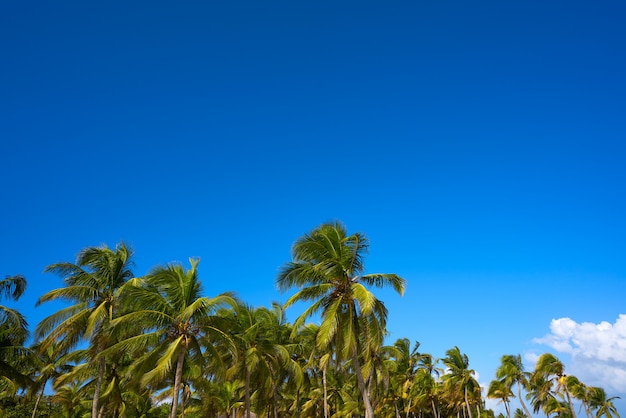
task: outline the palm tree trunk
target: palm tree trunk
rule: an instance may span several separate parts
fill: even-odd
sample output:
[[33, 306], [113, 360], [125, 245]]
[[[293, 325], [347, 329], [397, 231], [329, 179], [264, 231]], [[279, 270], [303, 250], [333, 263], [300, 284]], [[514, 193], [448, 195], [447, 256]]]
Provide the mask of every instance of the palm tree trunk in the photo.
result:
[[528, 417], [532, 417], [525, 404], [522, 399], [521, 394], [521, 385], [518, 381], [517, 385], [518, 387], [518, 398], [525, 412], [525, 413]]
[[468, 418], [472, 418], [472, 415], [470, 406], [468, 400], [467, 391], [467, 387], [464, 387], [464, 397], [466, 409], [468, 414]]
[[187, 385], [185, 384], [183, 384], [183, 391], [181, 399], [181, 418], [184, 418], [185, 414], [185, 405], [187, 393]]
[[362, 396], [365, 408], [365, 418], [374, 418], [373, 408], [372, 408], [366, 386], [363, 377], [360, 364], [358, 357], [357, 348], [355, 344], [352, 348], [352, 356], [353, 366], [355, 370], [358, 386]]
[[36, 418], [36, 414], [38, 407], [39, 403], [43, 396], [47, 379], [42, 383], [42, 385], [41, 389], [38, 395], [33, 409], [32, 418]]
[[323, 402], [324, 414], [324, 418], [329, 418], [329, 407], [328, 402], [327, 385], [326, 364], [322, 369], [323, 394]]
[[275, 380], [272, 384], [273, 394], [272, 396], [273, 400], [274, 418], [278, 418], [278, 410], [277, 391], [277, 386]]
[[434, 399], [431, 399], [431, 404], [433, 409], [433, 413], [435, 418], [439, 418], [439, 415], [435, 404]]
[[576, 414], [574, 408], [570, 394], [566, 386], [565, 388], [565, 392], [566, 394], [569, 407], [570, 410], [573, 418], [576, 418]]
[[105, 358], [102, 356], [99, 360], [98, 373], [93, 399], [92, 406], [92, 417], [94, 418], [98, 417], [98, 406], [101, 388], [105, 370]]
[[296, 418], [300, 418], [301, 416], [300, 396], [300, 390], [298, 387], [296, 394]]
[[247, 418], [251, 418], [250, 403], [250, 386], [251, 374], [246, 365], [245, 364], [246, 370], [245, 392], [245, 410], [246, 416]]
[[170, 418], [175, 418], [177, 413], [178, 401], [179, 393], [182, 380], [183, 368], [185, 352], [185, 346], [180, 346], [179, 350], [176, 370], [174, 387], [172, 401], [172, 406], [170, 414]]

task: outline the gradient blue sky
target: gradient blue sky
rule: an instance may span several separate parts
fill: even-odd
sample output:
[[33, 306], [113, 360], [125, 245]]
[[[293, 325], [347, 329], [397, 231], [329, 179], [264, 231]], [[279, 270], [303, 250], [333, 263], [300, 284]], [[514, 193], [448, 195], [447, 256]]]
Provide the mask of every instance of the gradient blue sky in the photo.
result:
[[405, 337], [422, 342], [421, 349], [438, 357], [455, 345], [467, 354], [482, 383], [490, 382], [502, 354], [523, 354], [530, 369], [534, 355], [551, 350], [566, 362], [569, 372], [626, 398], [626, 337], [626, 288], [625, 155], [626, 121], [626, 6], [620, 1], [580, 2], [576, 1], [306, 2], [46, 2], [35, 4], [11, 0], [3, 2], [0, 17], [0, 135], [1, 141], [0, 274], [25, 274], [30, 286], [18, 304], [33, 326], [59, 306], [33, 307], [40, 294], [62, 285], [61, 279], [41, 273], [47, 264], [72, 259], [82, 247], [126, 241], [136, 250], [137, 276], [157, 264], [200, 256], [200, 272], [209, 296], [232, 289], [255, 306], [287, 299], [275, 290], [274, 280], [278, 267], [289, 260], [292, 241], [321, 223], [335, 218], [371, 238], [368, 272], [397, 272], [409, 281], [404, 299], [385, 291], [377, 293], [389, 306], [391, 339]]

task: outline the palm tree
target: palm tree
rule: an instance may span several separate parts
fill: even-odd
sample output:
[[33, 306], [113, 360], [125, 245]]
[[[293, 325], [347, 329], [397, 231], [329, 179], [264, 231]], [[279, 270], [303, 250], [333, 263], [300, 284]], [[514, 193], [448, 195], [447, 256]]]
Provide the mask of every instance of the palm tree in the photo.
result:
[[507, 418], [511, 418], [510, 403], [510, 398], [514, 396], [511, 391], [511, 388], [502, 381], [498, 380], [494, 380], [490, 382], [487, 394], [487, 397], [494, 399], [500, 399], [504, 405], [506, 410]]
[[33, 353], [34, 373], [35, 374], [34, 383], [31, 388], [30, 393], [36, 396], [35, 403], [32, 414], [32, 418], [37, 417], [37, 410], [41, 400], [43, 398], [46, 385], [51, 379], [53, 380], [72, 369], [72, 366], [69, 364], [65, 355], [59, 348], [59, 343], [54, 343], [46, 348], [46, 350], [40, 350], [36, 345], [32, 349]]
[[397, 402], [400, 397], [390, 390], [392, 387], [392, 380], [398, 369], [398, 364], [397, 360], [401, 360], [404, 353], [395, 344], [390, 346], [382, 345], [382, 341], [375, 344], [368, 344], [364, 341], [363, 346], [367, 346], [364, 358], [364, 364], [362, 369], [366, 377], [366, 384], [372, 405], [375, 411], [378, 409], [387, 409], [395, 413], [399, 413], [398, 404]]
[[[269, 340], [273, 342], [274, 348], [271, 353], [272, 360], [270, 364], [272, 375], [272, 391], [271, 395], [272, 401], [272, 408], [275, 418], [278, 418], [279, 414], [280, 408], [289, 409], [285, 404], [285, 395], [290, 391], [287, 389], [301, 387], [304, 381], [304, 375], [302, 365], [298, 360], [297, 356], [299, 347], [298, 341], [292, 341], [291, 336], [294, 333], [291, 325], [286, 320], [285, 308], [276, 302], [273, 302], [271, 308], [267, 310], [266, 319], [267, 335]], [[279, 407], [279, 399], [281, 403]], [[280, 400], [278, 395], [281, 395]]]
[[330, 355], [317, 349], [315, 341], [319, 330], [319, 325], [312, 323], [308, 323], [297, 329], [292, 329], [290, 341], [290, 352], [294, 360], [299, 367], [300, 371], [298, 374], [302, 376], [302, 380], [300, 384], [292, 385], [291, 389], [297, 391], [294, 395], [294, 406], [290, 409], [295, 410], [296, 416], [299, 418], [302, 412], [302, 399], [308, 390], [309, 398], [308, 403], [310, 407], [317, 401], [322, 405], [319, 413], [315, 413], [315, 416], [322, 416], [326, 418], [330, 416], [328, 400], [327, 370], [330, 359]]
[[85, 406], [84, 388], [78, 385], [75, 385], [71, 385], [61, 386], [51, 398], [52, 401], [56, 404], [62, 406], [65, 412], [64, 416], [68, 418], [75, 418], [82, 417], [87, 412], [87, 408]]
[[[0, 329], [0, 337], [5, 337], [12, 336], [17, 340], [25, 340], [28, 335], [28, 325], [25, 318], [17, 311], [6, 306], [0, 305], [0, 323], [2, 326]], [[8, 276], [4, 279], [0, 281], [0, 300], [7, 298], [17, 301], [25, 291], [27, 283], [25, 278], [19, 274], [15, 276]]]
[[393, 371], [390, 380], [390, 388], [388, 396], [394, 407], [394, 412], [397, 417], [400, 416], [400, 411], [404, 411], [407, 415], [411, 402], [408, 395], [414, 382], [415, 374], [417, 367], [417, 361], [419, 342], [416, 342], [414, 349], [411, 352], [409, 339], [403, 338], [397, 340], [394, 344], [395, 351], [392, 358], [394, 364]]
[[596, 418], [604, 417], [611, 418], [620, 418], [620, 415], [617, 410], [613, 402], [614, 399], [619, 399], [619, 397], [608, 397], [604, 389], [597, 387], [589, 387], [588, 390], [588, 396], [590, 407], [596, 410]]
[[300, 369], [287, 348], [285, 339], [286, 335], [283, 308], [275, 304], [272, 310], [264, 307], [254, 308], [241, 302], [232, 313], [230, 335], [237, 349], [237, 354], [229, 374], [241, 378], [244, 383], [245, 414], [249, 418], [251, 413], [252, 384], [255, 380], [257, 406], [264, 402], [267, 409], [274, 411], [274, 416], [278, 417], [277, 397], [278, 387], [280, 383], [292, 378], [297, 385], [302, 379]]
[[316, 342], [319, 349], [326, 349], [332, 343], [336, 345], [338, 357], [350, 356], [365, 409], [365, 418], [373, 418], [373, 410], [362, 373], [359, 357], [360, 344], [358, 337], [363, 330], [360, 329], [359, 317], [371, 317], [370, 324], [375, 323], [381, 330], [385, 330], [387, 313], [385, 306], [365, 286], [385, 287], [390, 286], [402, 296], [405, 286], [405, 280], [394, 274], [364, 274], [364, 258], [369, 245], [365, 236], [359, 233], [348, 235], [345, 227], [337, 222], [322, 225], [297, 240], [292, 248], [292, 261], [281, 268], [277, 278], [277, 286], [282, 292], [294, 287], [301, 289], [286, 302], [285, 308], [299, 301], [314, 301], [295, 322], [295, 328], [299, 327], [307, 318], [318, 313], [323, 316]]
[[[133, 277], [132, 268], [132, 249], [122, 242], [113, 250], [104, 245], [100, 247], [88, 247], [79, 253], [75, 263], [64, 262], [50, 265], [44, 270], [64, 277], [65, 287], [50, 291], [39, 298], [37, 306], [47, 301], [61, 300], [74, 304], [45, 318], [37, 327], [36, 336], [40, 341], [41, 349], [45, 350], [56, 342], [62, 351], [67, 351], [83, 340], [89, 340], [92, 358], [111, 344], [106, 328], [117, 315], [119, 307], [119, 289], [129, 279]], [[100, 355], [92, 405], [92, 417], [98, 417], [98, 404], [105, 371], [106, 358]]]
[[138, 327], [144, 332], [124, 339], [106, 351], [115, 352], [123, 351], [138, 352], [148, 349], [148, 353], [141, 357], [131, 369], [133, 374], [140, 376], [142, 385], [153, 384], [164, 380], [175, 366], [174, 382], [170, 418], [176, 418], [180, 391], [183, 381], [183, 367], [187, 358], [198, 364], [204, 364], [204, 353], [201, 341], [202, 334], [214, 332], [222, 336], [222, 332], [208, 326], [209, 314], [223, 306], [235, 303], [230, 294], [223, 294], [213, 298], [201, 296], [202, 288], [197, 269], [199, 259], [190, 259], [191, 268], [187, 270], [179, 263], [155, 267], [145, 278], [134, 278], [125, 285], [122, 291], [129, 305], [129, 312], [112, 321], [111, 326], [115, 335], [122, 335], [130, 329]]
[[[32, 382], [24, 373], [24, 366], [28, 359], [29, 351], [23, 346], [28, 336], [28, 325], [24, 316], [17, 310], [8, 307], [0, 304], [0, 391], [5, 391], [2, 389], [8, 389], [7, 394], [15, 393], [19, 387], [28, 387]], [[17, 301], [26, 289], [26, 279], [20, 275], [9, 276], [0, 281], [0, 300], [6, 298]]]
[[[576, 416], [567, 382], [568, 382], [568, 377], [565, 373], [565, 367], [563, 364], [557, 357], [550, 353], [544, 353], [538, 358], [533, 375], [533, 379], [546, 382], [545, 385], [549, 383], [550, 390], [554, 389], [559, 396], [567, 402], [568, 412], [573, 418], [576, 418]], [[547, 407], [556, 406], [552, 401], [546, 404]], [[557, 409], [562, 409], [562, 406], [559, 405]]]
[[527, 398], [531, 400], [531, 404], [533, 408], [533, 412], [537, 413], [541, 410], [548, 415], [550, 405], [553, 405], [556, 399], [552, 390], [552, 381], [544, 377], [544, 376], [533, 373], [530, 382], [529, 392]]
[[[571, 375], [567, 375], [564, 380], [564, 385], [571, 397], [580, 401], [582, 408], [584, 408], [586, 415], [589, 416], [590, 414], [590, 409], [589, 405], [588, 398], [589, 393], [586, 385], [582, 382], [575, 376]], [[570, 406], [572, 403], [570, 400]]]
[[[441, 391], [441, 387], [439, 382], [435, 378], [426, 368], [419, 368], [416, 372], [413, 385], [412, 385], [409, 393], [416, 407], [422, 414], [426, 411], [431, 410], [434, 418], [438, 418], [441, 416], [439, 407]], [[413, 408], [410, 406], [409, 410]]]
[[[461, 353], [459, 348], [456, 346], [446, 351], [446, 356], [441, 360], [447, 368], [447, 373], [442, 376], [447, 393], [455, 403], [456, 407], [463, 405], [468, 417], [472, 418], [471, 404], [480, 405], [480, 386], [473, 376], [475, 372], [469, 368], [469, 360], [467, 355]], [[458, 400], [456, 396], [461, 396], [462, 400]]]
[[531, 415], [527, 415], [525, 412], [518, 408], [517, 407], [513, 415], [513, 418], [531, 418]]
[[525, 413], [528, 417], [532, 416], [529, 411], [524, 402], [521, 393], [522, 387], [528, 390], [529, 384], [529, 373], [525, 372], [522, 360], [521, 355], [504, 355], [501, 359], [501, 363], [496, 372], [496, 378], [503, 382], [511, 391], [512, 385], [517, 385], [517, 396]]

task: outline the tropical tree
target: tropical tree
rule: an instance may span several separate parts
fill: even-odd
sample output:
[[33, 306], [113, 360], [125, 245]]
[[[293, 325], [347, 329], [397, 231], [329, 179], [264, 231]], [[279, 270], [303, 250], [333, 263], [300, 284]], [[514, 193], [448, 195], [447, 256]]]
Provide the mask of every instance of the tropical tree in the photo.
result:
[[487, 394], [487, 397], [494, 399], [498, 399], [504, 404], [507, 418], [511, 418], [510, 403], [510, 398], [514, 396], [511, 391], [511, 388], [502, 381], [498, 380], [494, 380], [490, 382]]
[[65, 412], [63, 417], [70, 418], [78, 418], [83, 416], [88, 410], [85, 399], [84, 387], [76, 384], [71, 384], [59, 387], [51, 398], [54, 403], [61, 406]]
[[229, 372], [229, 376], [236, 376], [244, 382], [244, 402], [245, 414], [249, 418], [251, 414], [252, 383], [255, 382], [257, 405], [258, 409], [262, 405], [269, 411], [273, 411], [275, 417], [278, 416], [277, 392], [280, 384], [291, 378], [299, 385], [301, 381], [301, 370], [291, 355], [286, 345], [290, 331], [285, 328], [283, 308], [277, 305], [270, 309], [263, 307], [255, 308], [240, 302], [233, 312], [230, 329], [230, 335], [237, 350], [237, 355]]
[[111, 327], [115, 335], [123, 336], [131, 330], [141, 329], [142, 333], [126, 337], [106, 351], [113, 353], [122, 351], [137, 352], [148, 350], [146, 354], [140, 357], [129, 371], [136, 376], [140, 376], [142, 385], [153, 385], [166, 379], [175, 366], [173, 389], [171, 395], [172, 402], [170, 418], [176, 417], [183, 380], [183, 368], [187, 358], [200, 365], [205, 364], [204, 350], [201, 341], [202, 334], [212, 333], [225, 338], [223, 331], [210, 326], [210, 313], [224, 306], [236, 304], [230, 294], [224, 294], [211, 298], [202, 295], [202, 288], [197, 269], [199, 259], [190, 259], [191, 269], [185, 269], [179, 262], [153, 268], [145, 278], [132, 278], [124, 287], [122, 291], [129, 305], [128, 312], [111, 322]]
[[369, 245], [365, 236], [359, 233], [348, 235], [345, 227], [337, 222], [322, 225], [297, 240], [292, 248], [292, 261], [282, 267], [276, 280], [279, 290], [285, 291], [294, 287], [299, 288], [298, 292], [289, 298], [284, 307], [288, 307], [299, 301], [313, 302], [294, 323], [296, 329], [310, 316], [320, 314], [322, 319], [316, 342], [319, 349], [326, 349], [331, 343], [335, 345], [337, 359], [350, 356], [365, 409], [365, 418], [373, 418], [374, 414], [361, 368], [359, 354], [362, 343], [359, 339], [363, 322], [358, 318], [369, 317], [369, 325], [374, 324], [382, 330], [386, 327], [387, 311], [383, 303], [375, 297], [367, 287], [371, 286], [380, 287], [390, 286], [402, 295], [405, 287], [405, 280], [394, 274], [364, 274], [364, 258]]
[[[12, 395], [20, 388], [29, 386], [32, 382], [24, 373], [24, 368], [28, 360], [29, 351], [23, 346], [28, 336], [28, 325], [24, 316], [17, 310], [0, 304], [0, 393], [5, 392], [5, 395]], [[26, 279], [20, 275], [6, 277], [0, 281], [0, 301], [5, 298], [17, 301], [26, 289]]]
[[195, 388], [200, 394], [200, 405], [194, 409], [205, 413], [209, 412], [208, 416], [218, 416], [217, 413], [224, 414], [229, 418], [235, 418], [237, 411], [245, 404], [242, 400], [244, 383], [240, 379], [230, 380], [215, 382], [205, 381]]
[[411, 411], [415, 408], [423, 415], [428, 411], [432, 411], [433, 417], [437, 418], [441, 417], [440, 408], [442, 389], [440, 382], [436, 380], [435, 376], [427, 371], [425, 368], [420, 368], [416, 371], [414, 382], [409, 393], [414, 404], [409, 407], [409, 411]]
[[[7, 337], [11, 336], [17, 340], [25, 340], [28, 335], [28, 325], [26, 320], [23, 315], [17, 311], [6, 306], [0, 305], [0, 337]], [[7, 298], [16, 301], [21, 297], [25, 290], [27, 283], [25, 278], [19, 274], [15, 276], [8, 276], [4, 279], [0, 280], [0, 300]]]
[[300, 417], [303, 412], [304, 401], [307, 405], [307, 410], [315, 417], [322, 416], [326, 418], [330, 417], [330, 410], [328, 400], [328, 367], [330, 360], [330, 354], [317, 348], [316, 341], [319, 325], [312, 323], [308, 323], [296, 329], [292, 329], [288, 347], [290, 353], [299, 370], [297, 374], [302, 380], [293, 385], [288, 385], [291, 390], [292, 405], [289, 409], [294, 412], [296, 417]]
[[[395, 345], [368, 344], [370, 338], [366, 338], [363, 344], [366, 348], [363, 356], [364, 360], [364, 364], [362, 369], [366, 378], [366, 385], [374, 411], [378, 410], [386, 410], [394, 414], [399, 411], [398, 401], [401, 397], [397, 396], [397, 392], [392, 390], [392, 380], [394, 376], [398, 371], [398, 364], [402, 359], [404, 353]], [[382, 416], [379, 412], [376, 416]]]
[[105, 372], [106, 357], [97, 355], [112, 344], [106, 329], [119, 312], [119, 289], [129, 279], [133, 277], [132, 268], [132, 249], [122, 242], [116, 245], [115, 249], [110, 249], [105, 245], [98, 247], [89, 247], [79, 252], [75, 263], [64, 262], [50, 265], [44, 270], [62, 276], [66, 287], [53, 290], [40, 297], [36, 305], [57, 300], [73, 303], [73, 305], [62, 309], [41, 321], [36, 330], [36, 337], [40, 342], [40, 346], [43, 351], [57, 342], [60, 351], [68, 351], [82, 341], [88, 340], [92, 359], [98, 358], [98, 367], [94, 390], [92, 406], [92, 417], [97, 417], [100, 393]]
[[409, 395], [412, 386], [413, 386], [417, 369], [417, 362], [420, 354], [418, 353], [419, 342], [416, 342], [413, 351], [410, 347], [410, 342], [407, 338], [397, 339], [393, 345], [395, 349], [392, 359], [394, 364], [393, 371], [390, 378], [390, 386], [387, 397], [393, 404], [395, 416], [400, 416], [400, 410], [406, 415], [410, 408], [412, 399]]
[[548, 396], [542, 404], [543, 411], [558, 413], [564, 410], [574, 418], [576, 417], [571, 395], [568, 386], [568, 377], [565, 373], [565, 366], [557, 357], [550, 353], [544, 353], [538, 359], [531, 379], [540, 384], [535, 386], [535, 388], [545, 393], [541, 396], [546, 396], [545, 391], [553, 392], [565, 401], [565, 405], [561, 402], [554, 402], [556, 398]]
[[480, 408], [481, 399], [480, 392], [480, 386], [474, 377], [474, 371], [469, 368], [469, 360], [467, 355], [462, 353], [456, 346], [446, 351], [446, 356], [441, 360], [447, 369], [442, 378], [444, 382], [444, 388], [449, 398], [456, 408], [463, 408], [464, 414], [470, 418], [472, 418], [472, 410], [471, 406], [475, 405]]
[[513, 415], [513, 418], [531, 418], [531, 415], [527, 415], [522, 409], [518, 408], [517, 407]]
[[556, 399], [552, 389], [552, 381], [540, 375], [533, 373], [530, 382], [529, 392], [526, 398], [530, 399], [534, 414], [542, 411], [548, 416], [551, 411], [550, 409], [555, 403]]
[[591, 387], [587, 389], [588, 391], [588, 398], [590, 407], [596, 411], [596, 418], [604, 417], [611, 418], [621, 418], [613, 402], [614, 399], [619, 399], [619, 397], [608, 397], [604, 389], [597, 387]]
[[521, 355], [505, 355], [501, 357], [501, 363], [496, 372], [496, 378], [500, 380], [510, 391], [513, 385], [517, 385], [517, 396], [524, 411], [528, 418], [532, 416], [523, 400], [521, 389], [529, 390], [529, 373], [525, 372]]
[[44, 395], [46, 385], [50, 380], [54, 380], [63, 374], [69, 372], [72, 368], [67, 359], [64, 352], [59, 349], [59, 343], [54, 343], [42, 351], [36, 344], [32, 349], [33, 384], [29, 391], [29, 395], [35, 395], [35, 401], [32, 412], [32, 418], [36, 417], [40, 402]]

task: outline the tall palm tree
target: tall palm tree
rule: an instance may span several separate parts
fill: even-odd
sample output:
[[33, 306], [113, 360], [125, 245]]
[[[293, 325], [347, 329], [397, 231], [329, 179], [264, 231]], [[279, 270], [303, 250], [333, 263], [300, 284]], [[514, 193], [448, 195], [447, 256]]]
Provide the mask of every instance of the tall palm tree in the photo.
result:
[[[9, 390], [8, 392], [15, 392], [18, 388], [29, 386], [32, 382], [23, 372], [24, 366], [27, 360], [29, 352], [23, 345], [28, 336], [28, 325], [24, 316], [17, 310], [0, 304], [0, 391], [3, 391], [2, 385]], [[26, 279], [20, 275], [16, 275], [0, 280], [0, 301], [5, 298], [11, 299], [17, 301], [26, 289]]]
[[604, 389], [597, 387], [590, 387], [588, 390], [588, 396], [590, 407], [596, 411], [596, 418], [604, 417], [609, 418], [620, 418], [620, 415], [617, 410], [613, 402], [614, 399], [619, 399], [619, 397], [608, 397]]
[[510, 386], [506, 385], [506, 383], [500, 380], [494, 380], [490, 382], [487, 394], [487, 397], [494, 399], [499, 399], [504, 404], [507, 418], [511, 418], [510, 403], [510, 398], [513, 397]]
[[65, 412], [64, 417], [71, 418], [78, 418], [84, 416], [88, 410], [85, 404], [85, 399], [84, 388], [73, 384], [59, 387], [51, 399], [54, 403], [61, 406]]
[[398, 365], [397, 360], [402, 358], [403, 352], [394, 345], [388, 346], [380, 344], [368, 344], [364, 358], [363, 372], [366, 377], [366, 384], [372, 405], [375, 411], [379, 408], [387, 409], [394, 412], [399, 412], [397, 403], [398, 397], [391, 391], [393, 378], [398, 369]]
[[[467, 355], [460, 352], [459, 348], [456, 346], [446, 351], [446, 355], [442, 360], [443, 364], [447, 367], [447, 373], [443, 375], [444, 385], [447, 392], [458, 407], [462, 405], [469, 418], [472, 418], [471, 408], [472, 404], [480, 406], [480, 387], [474, 376], [474, 371], [469, 368], [469, 360]], [[459, 396], [462, 400], [457, 400], [455, 396]]]
[[[539, 358], [536, 363], [532, 378], [541, 381], [549, 382], [551, 391], [553, 389], [559, 396], [567, 402], [569, 413], [573, 418], [577, 418], [575, 412], [571, 397], [570, 391], [567, 384], [569, 379], [565, 372], [565, 367], [563, 364], [557, 357], [550, 353], [544, 353]], [[562, 405], [557, 408], [562, 409]]]
[[121, 350], [133, 352], [150, 351], [137, 361], [132, 373], [141, 377], [142, 385], [149, 385], [164, 380], [175, 366], [170, 418], [176, 417], [183, 377], [183, 367], [187, 357], [199, 365], [204, 363], [203, 346], [201, 342], [201, 335], [214, 331], [221, 335], [221, 331], [213, 329], [208, 325], [210, 313], [226, 305], [235, 305], [231, 295], [224, 294], [211, 298], [203, 296], [197, 268], [199, 260], [190, 258], [191, 269], [185, 269], [179, 262], [153, 268], [145, 278], [133, 278], [124, 287], [122, 291], [129, 305], [129, 312], [112, 321], [111, 327], [115, 335], [123, 335], [129, 329], [141, 328], [142, 333], [125, 338], [106, 351], [115, 352]]
[[252, 383], [255, 382], [257, 406], [263, 403], [267, 410], [273, 411], [275, 417], [278, 416], [277, 398], [278, 386], [289, 379], [299, 384], [302, 378], [300, 369], [287, 348], [285, 337], [289, 336], [286, 332], [283, 308], [275, 304], [271, 310], [264, 307], [255, 308], [241, 302], [232, 313], [230, 335], [237, 349], [237, 355], [230, 370], [230, 375], [239, 377], [244, 383], [245, 414], [249, 418], [251, 414]]
[[298, 333], [293, 331], [291, 324], [286, 320], [286, 309], [277, 302], [273, 302], [271, 308], [267, 310], [269, 315], [266, 315], [267, 321], [268, 338], [274, 343], [274, 349], [271, 354], [273, 361], [270, 363], [272, 375], [272, 391], [271, 395], [272, 401], [272, 409], [275, 418], [278, 418], [281, 408], [287, 410], [288, 408], [286, 395], [291, 391], [290, 389], [301, 387], [304, 381], [303, 365], [298, 360], [299, 341], [292, 340], [290, 335]]
[[571, 398], [578, 399], [581, 403], [581, 405], [588, 417], [590, 414], [589, 400], [588, 397], [589, 393], [586, 385], [582, 382], [575, 376], [571, 375], [567, 375], [564, 380], [564, 384], [570, 396], [570, 401], [569, 403], [573, 409]]
[[522, 397], [521, 390], [523, 388], [528, 390], [529, 386], [529, 373], [525, 372], [521, 355], [505, 355], [501, 357], [501, 363], [496, 372], [496, 378], [503, 382], [511, 391], [512, 385], [517, 385], [517, 396], [525, 413], [528, 417], [532, 416], [524, 402]]
[[388, 285], [402, 295], [405, 287], [405, 280], [394, 274], [364, 274], [364, 258], [369, 245], [365, 236], [359, 233], [348, 235], [345, 227], [337, 222], [322, 225], [297, 240], [292, 248], [292, 261], [281, 268], [277, 278], [277, 286], [282, 292], [294, 287], [300, 290], [285, 303], [286, 308], [298, 301], [314, 301], [295, 322], [296, 329], [309, 317], [316, 314], [321, 314], [322, 320], [317, 338], [317, 346], [323, 350], [332, 344], [336, 344], [338, 357], [351, 357], [359, 389], [365, 408], [365, 418], [373, 418], [373, 409], [367, 391], [359, 357], [360, 345], [359, 337], [361, 333], [359, 317], [371, 317], [370, 324], [376, 324], [381, 330], [385, 330], [387, 313], [385, 305], [371, 293], [366, 286], [384, 287]]
[[514, 410], [513, 418], [531, 418], [531, 415], [527, 415], [522, 409], [518, 408], [516, 408], [515, 412]]
[[537, 413], [541, 410], [548, 416], [550, 412], [550, 406], [555, 404], [556, 399], [552, 389], [553, 385], [552, 381], [539, 374], [533, 373], [530, 382], [529, 392], [526, 398], [530, 399], [534, 414]]
[[[419, 409], [420, 413], [423, 415], [426, 411], [431, 410], [434, 418], [438, 418], [441, 416], [439, 406], [441, 394], [441, 384], [436, 380], [434, 375], [424, 368], [419, 368], [416, 372], [413, 385], [412, 385], [409, 393], [413, 402], [415, 407]], [[412, 406], [408, 409], [411, 410]]]
[[[76, 346], [80, 341], [88, 340], [93, 359], [111, 343], [106, 329], [119, 311], [119, 289], [129, 279], [133, 277], [132, 268], [132, 249], [123, 242], [116, 245], [115, 249], [110, 249], [105, 245], [98, 247], [89, 247], [79, 252], [75, 263], [64, 262], [50, 265], [44, 270], [62, 276], [66, 287], [50, 291], [39, 298], [37, 305], [50, 301], [60, 300], [74, 304], [49, 316], [39, 323], [35, 336], [40, 340], [41, 349], [45, 350], [56, 342], [62, 351], [66, 351]], [[106, 358], [100, 355], [92, 405], [92, 418], [97, 417], [99, 400], [106, 364]]]
[[36, 417], [39, 404], [44, 395], [44, 391], [47, 383], [51, 380], [53, 381], [64, 373], [70, 371], [72, 367], [67, 360], [65, 353], [59, 350], [59, 344], [55, 343], [46, 348], [46, 350], [40, 350], [37, 345], [32, 348], [33, 353], [34, 379], [34, 383], [30, 389], [28, 395], [35, 396], [35, 403], [32, 414], [32, 418]]
[[301, 383], [294, 388], [296, 390], [295, 399], [295, 406], [296, 416], [299, 418], [302, 411], [301, 398], [303, 394], [302, 392], [308, 390], [310, 395], [312, 393], [315, 400], [319, 400], [322, 405], [321, 411], [318, 415], [328, 418], [330, 417], [328, 399], [327, 372], [330, 355], [317, 349], [315, 342], [317, 334], [319, 330], [319, 325], [312, 323], [308, 323], [305, 325], [292, 331], [291, 342], [292, 340], [291, 350], [292, 356], [300, 367], [301, 373], [303, 379]]
[[[18, 340], [25, 340], [28, 334], [28, 325], [26, 320], [22, 314], [18, 311], [2, 305], [0, 305], [0, 337], [11, 336]], [[8, 276], [4, 279], [0, 280], [0, 300], [7, 298], [16, 301], [21, 297], [25, 290], [27, 283], [25, 278], [19, 274], [15, 276]]]
[[397, 339], [394, 345], [396, 351], [393, 355], [394, 369], [390, 381], [389, 397], [393, 403], [396, 416], [400, 416], [400, 410], [407, 414], [411, 404], [411, 400], [409, 400], [409, 393], [414, 382], [415, 374], [417, 367], [417, 363], [419, 342], [416, 342], [413, 350], [410, 349], [410, 342], [408, 338]]

